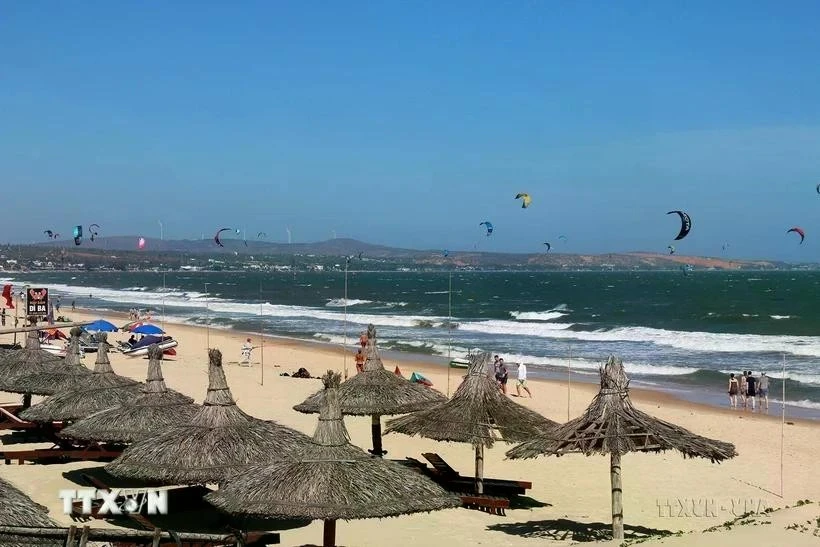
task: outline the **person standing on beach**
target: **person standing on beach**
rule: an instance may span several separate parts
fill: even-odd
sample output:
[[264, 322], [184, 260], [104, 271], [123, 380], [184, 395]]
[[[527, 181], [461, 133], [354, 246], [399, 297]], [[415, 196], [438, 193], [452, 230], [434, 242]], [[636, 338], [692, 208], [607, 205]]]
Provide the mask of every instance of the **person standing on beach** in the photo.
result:
[[359, 349], [355, 356], [355, 360], [357, 373], [363, 372], [364, 368], [365, 360], [365, 356], [362, 350], [363, 349]]
[[251, 353], [254, 348], [252, 344], [251, 338], [247, 338], [246, 342], [242, 346], [241, 350], [242, 360], [239, 364], [250, 364]]
[[75, 300], [72, 300], [71, 305], [72, 311], [75, 311], [76, 309], [76, 304]]
[[737, 379], [734, 373], [731, 372], [729, 382], [729, 389], [728, 393], [729, 397], [730, 405], [733, 409], [737, 407], [737, 397], [739, 390], [739, 384]]
[[739, 385], [741, 401], [745, 409], [747, 405], [747, 400], [746, 396], [747, 390], [747, 386], [746, 379], [747, 381], [746, 371], [742, 371], [739, 380]]
[[769, 408], [768, 392], [769, 388], [769, 378], [765, 372], [762, 372], [759, 380], [758, 391], [758, 396], [760, 399], [760, 403], [759, 407], [762, 412], [764, 403], [767, 412]]
[[2, 326], [5, 326], [6, 324], [6, 312], [5, 308], [2, 308], [2, 310], [0, 310], [0, 315]]
[[747, 398], [751, 404], [752, 411], [755, 411], [757, 393], [756, 390], [757, 378], [753, 376], [752, 371], [748, 371], [747, 380]]
[[360, 334], [359, 342], [360, 341], [361, 348], [365, 348], [367, 344], [368, 340], [368, 336], [366, 332], [367, 331], [362, 331]]
[[527, 380], [527, 366], [522, 362], [518, 364], [517, 373], [517, 383], [516, 388], [518, 397], [521, 397], [521, 387], [526, 391], [530, 398], [532, 398], [532, 394], [526, 384]]

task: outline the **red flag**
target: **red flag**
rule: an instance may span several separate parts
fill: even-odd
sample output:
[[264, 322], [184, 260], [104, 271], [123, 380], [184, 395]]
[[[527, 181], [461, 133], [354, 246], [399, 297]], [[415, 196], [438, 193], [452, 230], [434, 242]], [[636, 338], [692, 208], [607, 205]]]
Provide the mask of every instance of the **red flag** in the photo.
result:
[[6, 300], [5, 307], [12, 309], [14, 309], [12, 293], [12, 284], [6, 284], [3, 289], [2, 296]]

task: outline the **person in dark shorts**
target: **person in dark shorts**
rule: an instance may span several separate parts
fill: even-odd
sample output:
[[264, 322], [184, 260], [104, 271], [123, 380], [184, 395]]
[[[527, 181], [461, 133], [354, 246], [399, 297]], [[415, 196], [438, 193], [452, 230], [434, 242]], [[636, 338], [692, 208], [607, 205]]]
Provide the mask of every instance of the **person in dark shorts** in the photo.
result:
[[505, 394], [508, 392], [506, 387], [508, 378], [508, 371], [504, 363], [503, 359], [499, 359], [499, 363], [498, 367], [496, 371], [496, 380], [498, 381], [501, 391]]
[[757, 383], [757, 378], [753, 376], [752, 371], [747, 371], [747, 400], [750, 401], [753, 412], [755, 409], [757, 393], [756, 391]]
[[758, 396], [761, 400], [760, 409], [762, 412], [764, 403], [765, 403], [765, 408], [768, 412], [769, 406], [768, 396], [769, 386], [769, 378], [764, 371], [759, 379], [757, 388]]

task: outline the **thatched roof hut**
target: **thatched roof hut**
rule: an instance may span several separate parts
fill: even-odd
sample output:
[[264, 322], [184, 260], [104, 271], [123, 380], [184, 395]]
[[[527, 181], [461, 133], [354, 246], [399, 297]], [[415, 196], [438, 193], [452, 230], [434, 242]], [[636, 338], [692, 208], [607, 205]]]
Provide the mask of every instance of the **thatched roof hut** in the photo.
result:
[[149, 347], [149, 363], [146, 381], [141, 387], [139, 396], [119, 406], [103, 410], [79, 421], [61, 431], [60, 436], [79, 440], [118, 443], [131, 443], [159, 433], [173, 426], [190, 423], [199, 406], [193, 404], [193, 399], [167, 388], [164, 381], [161, 368], [162, 350], [155, 344]]
[[[36, 372], [26, 373], [0, 380], [0, 390], [9, 392], [39, 395], [51, 395], [62, 390], [67, 386], [77, 385], [79, 378], [91, 375], [91, 370], [81, 364], [79, 349], [81, 329], [75, 327], [70, 330], [70, 337], [65, 359], [61, 361], [55, 361], [47, 363]], [[104, 350], [101, 343], [100, 351], [107, 351], [107, 346]]]
[[[386, 453], [382, 448], [380, 416], [403, 414], [429, 408], [447, 400], [446, 396], [438, 391], [418, 383], [411, 382], [385, 369], [377, 347], [375, 326], [371, 324], [368, 328], [368, 338], [364, 371], [343, 382], [339, 388], [339, 397], [342, 413], [350, 415], [370, 415], [372, 422], [372, 435], [373, 445], [372, 454], [380, 456]], [[303, 402], [293, 407], [297, 411], [305, 413], [318, 413], [327, 390], [322, 390], [309, 397]]]
[[545, 434], [537, 435], [506, 453], [510, 459], [533, 458], [543, 454], [558, 456], [574, 452], [588, 455], [599, 454], [610, 454], [612, 499], [613, 539], [623, 539], [623, 520], [620, 457], [629, 452], [657, 452], [676, 449], [686, 457], [700, 457], [719, 462], [733, 457], [737, 454], [732, 444], [699, 436], [685, 429], [654, 417], [635, 408], [629, 399], [628, 388], [629, 382], [620, 359], [610, 356], [606, 364], [600, 369], [601, 379], [601, 389], [583, 415]]
[[[35, 502], [25, 494], [10, 483], [0, 478], [0, 524], [7, 526], [34, 527], [56, 527], [57, 523], [47, 516], [48, 510]], [[35, 545], [41, 546], [52, 545], [56, 547], [62, 545], [62, 541], [45, 539], [39, 540], [25, 537], [11, 536], [0, 534], [0, 547], [21, 547]]]
[[460, 498], [450, 494], [426, 477], [393, 462], [374, 457], [351, 444], [342, 418], [339, 393], [340, 374], [330, 371], [323, 378], [325, 389], [319, 420], [312, 440], [291, 460], [256, 466], [233, 478], [217, 491], [206, 496], [206, 500], [226, 512], [256, 517], [321, 519], [325, 521], [324, 546], [335, 546], [335, 526], [337, 518], [344, 520], [385, 517], [461, 506]]
[[101, 341], [94, 370], [91, 375], [68, 375], [64, 377], [59, 391], [37, 404], [20, 413], [21, 418], [35, 422], [74, 421], [87, 417], [97, 412], [123, 404], [134, 399], [139, 393], [140, 384], [133, 379], [117, 375], [113, 370], [107, 357], [108, 343]]
[[211, 349], [209, 353], [209, 385], [204, 403], [189, 422], [171, 427], [159, 434], [136, 442], [124, 451], [122, 455], [105, 467], [107, 471], [119, 477], [159, 481], [169, 484], [198, 484], [221, 483], [232, 474], [243, 471], [252, 465], [284, 457], [310, 440], [306, 435], [271, 421], [265, 421], [252, 417], [238, 408], [227, 385], [220, 350]]
[[[37, 331], [33, 330], [27, 333], [26, 342], [24, 349], [11, 350], [0, 356], [0, 383], [17, 376], [49, 369], [48, 364], [62, 361], [60, 357], [41, 349]], [[31, 403], [31, 393], [24, 392], [23, 407], [28, 408]]]
[[516, 442], [526, 440], [535, 434], [548, 432], [555, 428], [558, 424], [523, 406], [512, 401], [499, 390], [494, 380], [487, 375], [487, 367], [491, 354], [485, 353], [470, 355], [470, 364], [467, 375], [450, 400], [440, 405], [395, 419], [387, 421], [387, 433], [397, 432], [409, 435], [416, 435], [441, 441], [468, 443], [476, 448], [476, 491], [483, 494], [483, 450], [493, 445], [495, 441]]

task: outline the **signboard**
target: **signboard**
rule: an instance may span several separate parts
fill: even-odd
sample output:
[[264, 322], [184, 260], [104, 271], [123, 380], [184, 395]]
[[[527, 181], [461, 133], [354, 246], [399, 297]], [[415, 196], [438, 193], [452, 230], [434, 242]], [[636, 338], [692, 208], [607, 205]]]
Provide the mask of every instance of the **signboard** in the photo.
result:
[[32, 316], [43, 317], [48, 315], [48, 288], [28, 288], [26, 294], [26, 316]]

